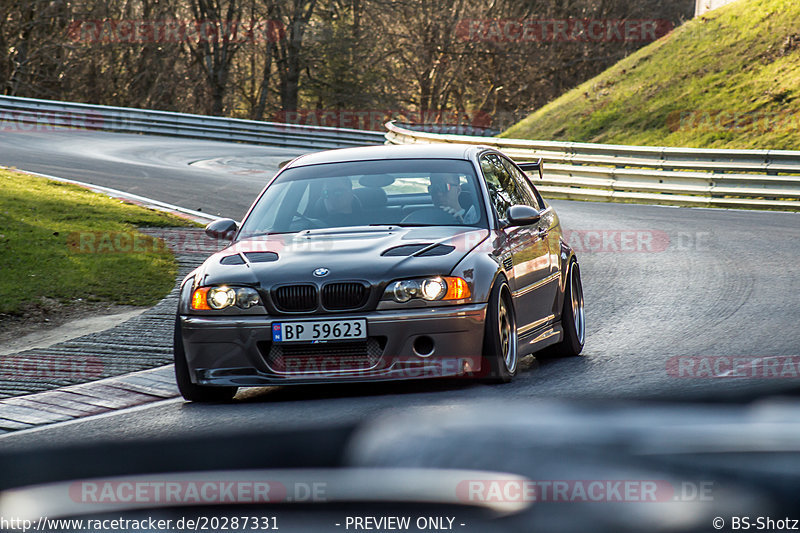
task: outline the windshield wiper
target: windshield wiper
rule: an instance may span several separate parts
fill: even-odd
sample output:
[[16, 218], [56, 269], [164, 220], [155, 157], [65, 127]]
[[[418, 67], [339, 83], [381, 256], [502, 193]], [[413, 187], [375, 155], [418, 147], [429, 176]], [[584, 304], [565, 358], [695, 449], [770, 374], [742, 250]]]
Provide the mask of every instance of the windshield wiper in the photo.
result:
[[264, 232], [246, 235], [241, 237], [241, 239], [246, 239], [250, 238], [263, 236], [280, 235], [288, 234], [299, 233], [299, 231], [287, 231], [283, 232]]
[[384, 223], [377, 223], [373, 224], [369, 224], [369, 226], [373, 226], [396, 227], [424, 227], [437, 226], [438, 224], [413, 223], [392, 223], [388, 224]]

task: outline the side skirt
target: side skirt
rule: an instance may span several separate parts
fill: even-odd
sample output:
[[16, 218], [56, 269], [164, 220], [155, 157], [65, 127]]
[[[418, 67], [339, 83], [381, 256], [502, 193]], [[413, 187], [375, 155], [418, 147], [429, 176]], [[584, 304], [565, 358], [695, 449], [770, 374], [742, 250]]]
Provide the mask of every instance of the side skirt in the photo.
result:
[[561, 341], [564, 336], [563, 329], [560, 321], [540, 327], [528, 332], [519, 338], [518, 343], [518, 357], [522, 357], [540, 350]]

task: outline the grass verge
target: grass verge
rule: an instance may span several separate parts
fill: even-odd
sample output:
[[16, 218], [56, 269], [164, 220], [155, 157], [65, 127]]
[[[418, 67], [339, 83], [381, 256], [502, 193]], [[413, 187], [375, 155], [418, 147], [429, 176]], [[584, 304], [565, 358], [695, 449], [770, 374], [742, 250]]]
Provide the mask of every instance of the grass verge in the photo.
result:
[[[172, 215], [123, 202], [79, 187], [13, 171], [0, 170], [0, 313], [15, 315], [45, 299], [67, 304], [82, 301], [145, 306], [154, 305], [174, 287], [177, 266], [174, 256], [162, 243], [137, 232], [136, 227], [157, 227], [196, 226], [193, 222]], [[82, 235], [98, 239], [120, 235], [137, 238], [138, 246], [128, 254], [118, 247], [95, 247], [91, 253], [77, 246]]]

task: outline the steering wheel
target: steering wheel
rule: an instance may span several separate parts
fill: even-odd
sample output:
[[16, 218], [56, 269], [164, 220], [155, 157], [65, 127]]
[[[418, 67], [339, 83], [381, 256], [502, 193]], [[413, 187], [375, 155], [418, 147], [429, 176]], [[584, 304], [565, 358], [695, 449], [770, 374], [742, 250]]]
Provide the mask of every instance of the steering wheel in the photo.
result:
[[293, 216], [290, 226], [293, 227], [297, 223], [301, 222], [301, 221], [305, 222], [307, 227], [301, 229], [319, 229], [324, 227], [324, 224], [320, 220], [314, 219], [300, 213], [301, 212], [296, 212]]
[[452, 213], [438, 207], [424, 207], [408, 214], [400, 223], [414, 224], [451, 225], [455, 223], [459, 225], [463, 225], [463, 220], [461, 220]]

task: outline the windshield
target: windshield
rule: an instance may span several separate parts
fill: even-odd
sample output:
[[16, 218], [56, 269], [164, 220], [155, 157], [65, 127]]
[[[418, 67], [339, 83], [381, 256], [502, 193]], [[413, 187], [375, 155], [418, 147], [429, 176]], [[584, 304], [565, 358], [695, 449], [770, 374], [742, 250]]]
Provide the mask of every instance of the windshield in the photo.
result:
[[468, 161], [444, 159], [391, 160], [344, 162], [291, 168], [280, 174], [260, 198], [243, 224], [241, 237], [269, 233], [281, 233], [338, 227], [370, 225], [445, 225], [486, 227], [486, 218], [473, 167]]

